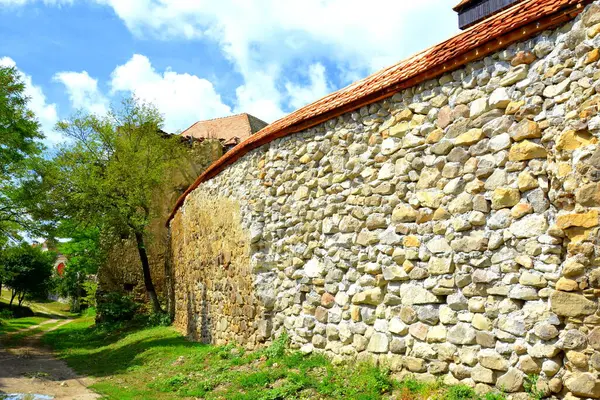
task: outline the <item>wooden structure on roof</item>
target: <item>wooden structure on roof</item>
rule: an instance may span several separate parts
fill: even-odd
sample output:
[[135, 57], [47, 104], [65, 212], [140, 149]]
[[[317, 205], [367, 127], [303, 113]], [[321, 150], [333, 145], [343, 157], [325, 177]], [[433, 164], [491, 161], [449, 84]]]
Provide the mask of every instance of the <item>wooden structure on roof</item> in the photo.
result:
[[453, 8], [459, 15], [459, 29], [465, 29], [482, 21], [522, 0], [463, 0], [458, 5]]

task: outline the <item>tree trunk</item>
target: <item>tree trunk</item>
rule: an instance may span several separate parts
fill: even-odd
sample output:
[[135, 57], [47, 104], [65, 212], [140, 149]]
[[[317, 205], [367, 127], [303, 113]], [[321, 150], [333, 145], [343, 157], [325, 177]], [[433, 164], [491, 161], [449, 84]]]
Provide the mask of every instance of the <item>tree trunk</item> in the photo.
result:
[[165, 258], [165, 278], [166, 282], [165, 287], [167, 302], [167, 311], [170, 317], [171, 321], [173, 321], [175, 317], [175, 306], [174, 283], [172, 267], [172, 255], [171, 234], [171, 230], [169, 226], [168, 230], [167, 241], [167, 248]]
[[25, 297], [25, 292], [21, 293], [18, 297], [18, 303], [19, 307], [21, 306], [23, 301]]
[[9, 306], [12, 307], [14, 299], [15, 298], [17, 294], [16, 290], [13, 289], [12, 292], [11, 298]]
[[162, 311], [151, 277], [149, 263], [145, 246], [144, 242], [143, 233], [135, 231], [135, 236], [143, 272], [145, 288], [148, 296], [152, 304], [154, 312], [162, 312]]

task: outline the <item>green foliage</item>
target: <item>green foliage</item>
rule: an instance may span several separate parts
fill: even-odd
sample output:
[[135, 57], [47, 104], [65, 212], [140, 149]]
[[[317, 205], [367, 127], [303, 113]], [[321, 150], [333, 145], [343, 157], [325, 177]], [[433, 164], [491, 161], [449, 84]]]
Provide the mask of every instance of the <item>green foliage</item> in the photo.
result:
[[104, 294], [98, 302], [97, 307], [98, 319], [104, 322], [111, 323], [131, 320], [139, 308], [139, 304], [135, 303], [131, 297], [114, 292], [109, 292], [111, 293]]
[[82, 285], [83, 289], [85, 293], [81, 300], [82, 304], [83, 304], [89, 307], [96, 307], [96, 296], [98, 287], [98, 283], [94, 281], [85, 281]]
[[58, 124], [57, 129], [72, 141], [70, 145], [63, 147], [55, 160], [53, 179], [56, 186], [51, 195], [60, 202], [55, 203], [56, 211], [61, 215], [81, 223], [89, 223], [120, 235], [144, 231], [151, 217], [160, 210], [153, 209], [152, 197], [165, 182], [168, 170], [179, 163], [184, 148], [177, 136], [167, 137], [161, 130], [163, 119], [155, 107], [135, 99], [126, 99], [119, 108], [113, 108], [105, 117], [79, 113], [69, 120]]
[[287, 345], [289, 338], [278, 338], [269, 348], [272, 359], [266, 357], [265, 351], [243, 352], [232, 344], [225, 346], [212, 346], [188, 341], [170, 327], [147, 327], [141, 324], [134, 326], [137, 321], [120, 325], [119, 329], [106, 330], [93, 325], [93, 318], [87, 318], [61, 327], [45, 335], [44, 341], [53, 346], [61, 357], [78, 372], [96, 378], [92, 388], [108, 399], [164, 399], [189, 398], [247, 400], [319, 399], [328, 400], [373, 400], [393, 398], [406, 399], [465, 400], [505, 400], [502, 394], [478, 395], [468, 386], [445, 386], [439, 382], [425, 383], [412, 379], [397, 381], [387, 371], [368, 364], [353, 364], [335, 367], [324, 355], [306, 355], [290, 350]]
[[28, 216], [29, 207], [35, 204], [35, 199], [41, 194], [36, 189], [37, 174], [33, 167], [41, 160], [40, 155], [44, 148], [39, 140], [43, 138], [39, 125], [34, 115], [28, 107], [29, 100], [25, 94], [25, 86], [22, 78], [15, 67], [0, 67], [0, 250], [10, 241], [19, 241], [21, 231], [37, 232], [37, 223]]
[[544, 397], [543, 392], [539, 391], [537, 387], [537, 384], [539, 377], [538, 375], [526, 375], [523, 384], [526, 393], [528, 393], [533, 400], [540, 400]]
[[483, 397], [484, 400], [506, 400], [506, 396], [504, 393], [498, 392], [487, 392]]
[[156, 313], [151, 313], [148, 317], [147, 322], [147, 326], [152, 326], [150, 327], [158, 326], [167, 327], [165, 326], [170, 326], [172, 322], [171, 318], [169, 314], [164, 312], [154, 312]]
[[148, 224], [154, 218], [161, 215], [160, 203], [153, 200], [163, 194], [168, 185], [169, 171], [184, 161], [185, 148], [177, 135], [167, 135], [161, 130], [163, 118], [155, 107], [131, 97], [102, 117], [79, 112], [67, 121], [60, 122], [56, 129], [72, 141], [62, 147], [45, 176], [48, 192], [47, 206], [59, 219], [72, 221], [76, 226], [99, 228], [101, 237], [113, 242], [127, 238], [135, 238], [138, 247], [141, 264], [144, 271], [146, 289], [156, 312], [161, 310], [149, 273], [149, 263], [145, 244]]
[[287, 348], [289, 344], [289, 336], [287, 332], [283, 332], [280, 336], [273, 341], [269, 347], [265, 350], [264, 354], [270, 359], [277, 359], [283, 357]]
[[9, 247], [3, 251], [0, 257], [0, 263], [4, 272], [3, 280], [5, 285], [13, 290], [13, 298], [17, 299], [20, 307], [25, 297], [34, 298], [45, 298], [50, 288], [54, 261], [56, 258], [56, 254], [52, 252], [45, 252], [38, 246], [32, 246], [27, 243], [19, 244], [21, 245]]
[[5, 320], [12, 319], [13, 317], [13, 313], [9, 310], [4, 309], [6, 310], [0, 310], [0, 324], [2, 324], [2, 321]]
[[445, 399], [450, 400], [464, 400], [477, 399], [478, 397], [473, 388], [465, 385], [457, 385], [449, 388], [446, 394]]
[[380, 393], [386, 393], [391, 391], [393, 387], [393, 382], [390, 377], [390, 371], [387, 369], [384, 370], [379, 368], [375, 368], [374, 374], [375, 386]]

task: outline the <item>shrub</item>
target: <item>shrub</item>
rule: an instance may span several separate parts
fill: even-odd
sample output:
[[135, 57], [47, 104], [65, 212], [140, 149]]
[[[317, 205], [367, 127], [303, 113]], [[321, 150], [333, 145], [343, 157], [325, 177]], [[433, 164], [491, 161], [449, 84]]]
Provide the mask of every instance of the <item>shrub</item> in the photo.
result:
[[130, 296], [126, 296], [115, 292], [111, 292], [101, 296], [97, 305], [97, 320], [101, 322], [112, 322], [127, 321], [132, 319], [139, 308], [139, 306]]
[[0, 321], [3, 320], [11, 319], [15, 316], [13, 316], [13, 312], [9, 310], [0, 310]]
[[86, 295], [81, 298], [81, 303], [89, 307], [96, 307], [96, 297], [98, 286], [97, 282], [91, 281], [87, 281], [82, 284], [83, 290], [84, 290]]
[[170, 326], [172, 322], [172, 321], [169, 314], [164, 312], [156, 312], [158, 313], [153, 313], [149, 315], [147, 321], [147, 325], [152, 327], [157, 326]]
[[285, 351], [288, 345], [289, 341], [289, 337], [287, 332], [283, 332], [279, 337], [275, 339], [272, 343], [265, 351], [265, 355], [270, 359], [277, 359], [282, 357], [285, 355]]
[[447, 400], [463, 400], [476, 399], [477, 396], [473, 388], [465, 385], [455, 385], [457, 386], [452, 386], [448, 389], [447, 396], [446, 395]]
[[538, 400], [544, 397], [542, 392], [537, 389], [537, 384], [539, 377], [538, 375], [527, 375], [524, 380], [523, 386], [525, 390], [529, 395], [531, 399]]

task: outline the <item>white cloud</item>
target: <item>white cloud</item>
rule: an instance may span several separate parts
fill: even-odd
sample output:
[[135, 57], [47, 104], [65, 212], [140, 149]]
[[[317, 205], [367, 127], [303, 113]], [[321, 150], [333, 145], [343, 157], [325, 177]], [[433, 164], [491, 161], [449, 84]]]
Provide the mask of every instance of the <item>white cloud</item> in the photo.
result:
[[309, 103], [315, 99], [320, 98], [328, 94], [331, 90], [327, 81], [325, 68], [321, 63], [317, 63], [310, 66], [308, 72], [308, 76], [310, 83], [307, 87], [290, 82], [286, 83], [286, 89], [290, 98], [290, 105], [295, 108], [299, 108]]
[[[33, 111], [39, 122], [42, 130], [46, 138], [44, 142], [49, 145], [57, 144], [63, 140], [62, 136], [53, 129], [58, 119], [57, 106], [53, 103], [48, 103], [41, 87], [34, 85], [31, 77], [19, 70], [25, 85], [24, 93], [29, 99], [28, 108]], [[0, 66], [17, 67], [16, 62], [12, 59], [8, 57], [2, 57], [0, 60]]]
[[[141, 38], [156, 38], [164, 40], [200, 39], [214, 41], [244, 80], [235, 90], [236, 98], [232, 107], [235, 112], [248, 112], [268, 121], [279, 118], [292, 109], [315, 100], [328, 92], [409, 56], [447, 38], [457, 31], [457, 17], [447, 0], [428, 0], [410, 1], [372, 0], [366, 3], [362, 0], [218, 0], [85, 0], [110, 7], [134, 35]], [[144, 56], [135, 56], [128, 63], [118, 68], [113, 77], [114, 91], [134, 91], [144, 98], [153, 99], [166, 115], [168, 124], [175, 127], [180, 121], [191, 120], [190, 113], [200, 118], [231, 110], [223, 103], [210, 82], [194, 76], [171, 71], [157, 72]], [[192, 96], [185, 87], [189, 83], [205, 96]], [[73, 0], [36, 0], [51, 4], [67, 4]], [[33, 0], [0, 0], [14, 4], [37, 1]], [[174, 90], [181, 91], [187, 98], [179, 100], [182, 95], [174, 96]], [[178, 84], [177, 89], [171, 89], [167, 84]], [[192, 105], [190, 100], [201, 101]]]
[[181, 74], [168, 69], [162, 73], [155, 70], [148, 58], [142, 55], [135, 54], [128, 62], [115, 68], [112, 74], [111, 86], [113, 94], [120, 92], [128, 92], [134, 94], [141, 99], [155, 104], [165, 117], [165, 129], [172, 132], [184, 129], [198, 120], [213, 118], [231, 114], [231, 108], [222, 102], [220, 95], [216, 91], [210, 81], [185, 73]]
[[323, 93], [312, 82], [304, 89], [294, 82], [293, 88], [302, 98], [285, 96], [283, 89], [289, 80], [284, 76], [305, 74], [310, 65], [325, 59], [332, 75], [331, 64], [339, 78], [336, 86], [344, 85], [357, 78], [396, 62], [448, 37], [457, 30], [456, 16], [447, 0], [392, 1], [388, 0], [372, 0], [367, 4], [361, 0], [256, 0], [250, 1], [228, 0], [128, 0], [93, 0], [111, 7], [133, 34], [142, 37], [151, 37], [163, 39], [208, 38], [218, 43], [226, 57], [231, 60], [244, 79], [244, 84], [237, 89], [238, 101], [235, 110], [252, 112], [257, 109], [257, 116], [267, 119], [278, 117], [291, 107], [314, 100]]
[[83, 109], [94, 114], [103, 115], [107, 112], [108, 100], [102, 94], [98, 88], [98, 83], [97, 79], [91, 78], [86, 70], [81, 72], [60, 72], [56, 74], [53, 79], [65, 85], [72, 107], [78, 109]]

